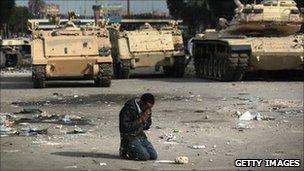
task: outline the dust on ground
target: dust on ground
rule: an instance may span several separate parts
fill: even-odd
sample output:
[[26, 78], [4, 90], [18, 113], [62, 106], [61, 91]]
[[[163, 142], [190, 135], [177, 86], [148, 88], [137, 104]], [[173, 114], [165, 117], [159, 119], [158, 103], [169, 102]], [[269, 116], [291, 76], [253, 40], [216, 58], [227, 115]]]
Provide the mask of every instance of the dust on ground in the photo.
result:
[[[1, 73], [1, 118], [12, 117], [12, 122], [6, 122], [7, 128], [11, 128], [10, 135], [4, 135], [9, 132], [2, 132], [1, 141], [1, 170], [124, 170], [182, 170], [239, 169], [233, 166], [236, 158], [250, 159], [299, 159], [303, 162], [303, 85], [303, 81], [292, 81], [280, 80], [262, 81], [258, 79], [249, 79], [239, 82], [220, 82], [198, 79], [189, 71], [185, 78], [178, 79], [165, 77], [159, 73], [139, 75], [136, 71], [130, 80], [113, 80], [111, 88], [98, 88], [93, 86], [93, 82], [84, 80], [68, 81], [62, 80], [48, 82], [46, 89], [32, 89], [31, 73], [27, 71], [17, 72], [6, 71]], [[138, 96], [145, 92], [150, 92], [156, 95], [156, 102], [153, 112], [153, 123], [147, 134], [158, 153], [158, 160], [173, 160], [179, 156], [186, 156], [190, 159], [188, 164], [165, 164], [152, 161], [133, 161], [119, 159], [118, 152], [120, 140], [118, 126], [118, 114], [124, 102], [130, 98]], [[240, 121], [240, 116], [248, 111], [254, 118], [249, 121]], [[41, 112], [36, 113], [32, 111], [20, 113], [20, 110], [38, 108]], [[301, 167], [292, 169], [303, 169], [303, 163], [301, 163]], [[38, 132], [43, 129], [48, 132]], [[87, 122], [73, 122], [78, 120]]]

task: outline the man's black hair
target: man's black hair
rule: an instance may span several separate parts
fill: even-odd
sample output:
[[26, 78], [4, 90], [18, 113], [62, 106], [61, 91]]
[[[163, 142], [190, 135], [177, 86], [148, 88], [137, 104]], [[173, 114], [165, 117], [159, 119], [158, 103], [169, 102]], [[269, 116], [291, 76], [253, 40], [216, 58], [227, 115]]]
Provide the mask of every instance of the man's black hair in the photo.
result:
[[153, 95], [150, 93], [146, 93], [142, 95], [140, 99], [141, 100], [143, 104], [148, 104], [146, 103], [154, 104], [155, 103], [155, 99]]

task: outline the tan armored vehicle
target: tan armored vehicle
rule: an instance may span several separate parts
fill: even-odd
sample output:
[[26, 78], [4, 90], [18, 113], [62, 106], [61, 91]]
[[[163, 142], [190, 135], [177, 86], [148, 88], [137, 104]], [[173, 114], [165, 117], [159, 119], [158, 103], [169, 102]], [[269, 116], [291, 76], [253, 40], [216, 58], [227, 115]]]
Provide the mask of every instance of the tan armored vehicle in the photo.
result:
[[16, 38], [6, 39], [0, 40], [0, 68], [9, 67], [23, 66], [25, 64], [30, 62], [26, 61], [30, 59], [30, 39], [23, 37], [18, 37], [20, 38]]
[[61, 77], [83, 77], [93, 79], [96, 85], [102, 87], [109, 87], [111, 83], [112, 62], [110, 40], [109, 34], [106, 28], [107, 22], [99, 19], [100, 11], [100, 6], [93, 6], [95, 16], [95, 20], [94, 24], [89, 24], [85, 26], [81, 27], [76, 26], [72, 21], [73, 17], [73, 13], [69, 13], [69, 21], [62, 27], [52, 27], [55, 29], [39, 29], [39, 24], [32, 19], [29, 24], [33, 39], [31, 47], [32, 53], [32, 71], [34, 87], [39, 88], [45, 87], [45, 81], [50, 78]]
[[[128, 27], [124, 27], [122, 22], [121, 25], [115, 24], [111, 33], [112, 53], [114, 64], [114, 75], [118, 78], [129, 78], [131, 68], [134, 69], [141, 67], [154, 67], [157, 69], [162, 66], [165, 74], [175, 77], [181, 77], [184, 75], [185, 65], [185, 55], [182, 35], [179, 29], [178, 30], [176, 21], [165, 21], [167, 22], [165, 26], [163, 25], [159, 27], [149, 25], [152, 24], [162, 23], [160, 21], [129, 20], [124, 22], [128, 23]], [[134, 28], [134, 24], [141, 24], [140, 28]]]
[[224, 19], [220, 19], [220, 25], [225, 28], [219, 31], [213, 30], [207, 30], [202, 34], [198, 34], [192, 39], [193, 47], [192, 51], [195, 64], [196, 73], [198, 77], [207, 78], [225, 81], [234, 81], [241, 80], [246, 71], [270, 70], [274, 71], [281, 70], [303, 70], [304, 64], [304, 38], [303, 33], [300, 33], [300, 28], [303, 23], [303, 15], [297, 7], [293, 0], [266, 0], [259, 4], [251, 4], [243, 5], [238, 0], [234, 0], [238, 6], [235, 17], [229, 24]]

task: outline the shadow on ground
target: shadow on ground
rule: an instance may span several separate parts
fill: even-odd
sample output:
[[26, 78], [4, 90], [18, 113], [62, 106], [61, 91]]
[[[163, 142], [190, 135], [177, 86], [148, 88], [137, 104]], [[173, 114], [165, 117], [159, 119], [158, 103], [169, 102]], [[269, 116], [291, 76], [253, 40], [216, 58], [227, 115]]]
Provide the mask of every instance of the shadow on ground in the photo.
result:
[[62, 152], [57, 152], [51, 153], [53, 155], [57, 155], [71, 157], [81, 157], [86, 158], [84, 157], [96, 158], [113, 159], [119, 159], [121, 158], [117, 155], [113, 154], [102, 153], [90, 152], [80, 152], [68, 151], [64, 151]]
[[[144, 68], [142, 69], [135, 70], [131, 72], [130, 79], [140, 79], [146, 81], [157, 81], [183, 83], [187, 82], [202, 83], [222, 83], [224, 82], [205, 79], [195, 78], [195, 73], [188, 73], [182, 78], [173, 78], [167, 76], [161, 72], [156, 72], [149, 68]], [[261, 71], [257, 72], [246, 72], [242, 80], [242, 81], [247, 82], [256, 81], [279, 82], [300, 81], [300, 82], [304, 81], [304, 71]], [[59, 80], [51, 80], [46, 82], [46, 88], [70, 88], [78, 87], [89, 88], [87, 87], [95, 88], [94, 81], [81, 78], [76, 79], [74, 78], [59, 78]], [[33, 87], [32, 81], [30, 75], [26, 76], [4, 76], [6, 77], [1, 76], [1, 89], [32, 89]], [[113, 80], [118, 81], [114, 77]]]

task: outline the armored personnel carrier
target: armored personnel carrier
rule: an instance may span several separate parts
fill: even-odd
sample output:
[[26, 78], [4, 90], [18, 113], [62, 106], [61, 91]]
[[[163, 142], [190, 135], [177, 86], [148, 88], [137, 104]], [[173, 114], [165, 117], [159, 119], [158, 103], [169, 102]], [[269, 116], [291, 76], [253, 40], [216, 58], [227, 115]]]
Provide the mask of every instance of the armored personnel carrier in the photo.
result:
[[[112, 53], [114, 64], [114, 74], [116, 78], [126, 79], [129, 78], [131, 68], [134, 69], [141, 67], [155, 67], [156, 69], [163, 67], [165, 74], [175, 77], [181, 77], [184, 75], [185, 65], [185, 54], [182, 35], [180, 31], [177, 27], [177, 22], [168, 20], [166, 25], [156, 26], [158, 24], [160, 25], [164, 21], [157, 21], [132, 20], [124, 22], [127, 22], [128, 27], [123, 26], [124, 23], [118, 24], [114, 24], [111, 33]], [[138, 28], [134, 27], [139, 24], [142, 25]], [[152, 22], [155, 26], [151, 26]]]
[[0, 68], [11, 67], [18, 67], [23, 66], [30, 62], [26, 62], [30, 59], [30, 39], [23, 37], [18, 37], [20, 38], [16, 38], [6, 39], [0, 40]]
[[62, 28], [59, 23], [57, 26], [52, 29], [39, 29], [39, 23], [35, 22], [35, 20], [31, 20], [29, 24], [33, 40], [31, 45], [32, 57], [32, 76], [34, 87], [39, 88], [45, 87], [45, 81], [50, 78], [63, 77], [85, 77], [94, 80], [96, 86], [105, 87], [109, 87], [111, 84], [112, 60], [111, 53], [111, 47], [109, 34], [106, 28], [107, 22], [99, 18], [100, 14], [100, 6], [93, 6], [95, 19], [94, 23], [81, 27], [76, 26], [72, 20], [74, 19], [74, 13], [70, 12], [68, 21]]
[[192, 49], [196, 73], [198, 77], [226, 81], [236, 81], [241, 80], [246, 71], [270, 70], [274, 71], [281, 70], [303, 70], [304, 64], [304, 37], [300, 30], [303, 20], [303, 10], [298, 9], [294, 0], [265, 0], [258, 4], [250, 4], [244, 5], [238, 0], [234, 0], [238, 7], [235, 16], [229, 24], [225, 19], [220, 19], [221, 30], [207, 30], [203, 33], [195, 36], [192, 41], [193, 45]]

